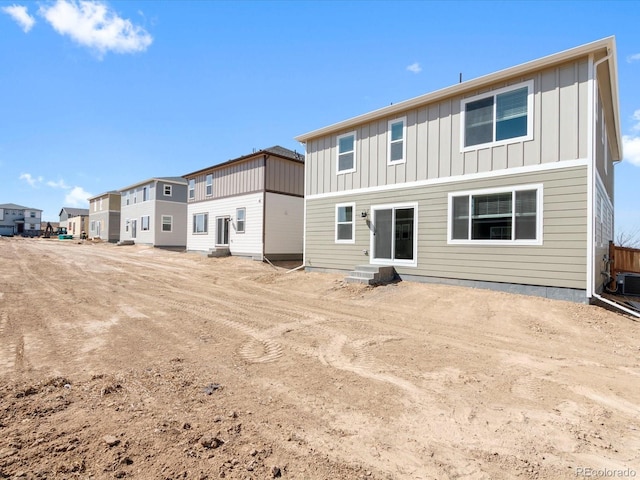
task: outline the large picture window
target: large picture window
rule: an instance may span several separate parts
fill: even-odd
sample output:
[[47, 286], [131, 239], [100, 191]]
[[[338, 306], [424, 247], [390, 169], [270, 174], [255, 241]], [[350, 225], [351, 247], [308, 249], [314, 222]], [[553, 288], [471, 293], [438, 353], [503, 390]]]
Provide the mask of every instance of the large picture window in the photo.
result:
[[533, 81], [501, 89], [493, 92], [461, 100], [461, 110], [462, 150], [468, 150], [482, 146], [528, 140], [532, 138]]
[[449, 243], [488, 243], [503, 244], [507, 243], [522, 244], [542, 244], [542, 185], [530, 185], [508, 189], [495, 189], [470, 192], [453, 193], [449, 195]]
[[336, 205], [335, 241], [337, 243], [355, 243], [355, 229], [354, 216], [355, 204], [351, 203], [349, 204], [340, 204]]
[[356, 159], [356, 136], [355, 132], [337, 136], [337, 173], [346, 173], [355, 171]]
[[207, 227], [208, 229], [208, 214], [206, 213], [193, 214], [193, 234], [203, 234], [208, 232]]

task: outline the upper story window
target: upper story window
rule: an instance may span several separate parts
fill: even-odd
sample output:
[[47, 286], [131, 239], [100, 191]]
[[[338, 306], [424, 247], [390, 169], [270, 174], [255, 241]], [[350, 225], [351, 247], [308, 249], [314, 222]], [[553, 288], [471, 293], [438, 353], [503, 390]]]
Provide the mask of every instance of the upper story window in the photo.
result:
[[488, 93], [461, 100], [461, 130], [462, 150], [467, 151], [481, 147], [497, 145], [533, 139], [533, 80], [504, 88]]
[[31, 211], [30, 214], [30, 218], [34, 218], [36, 217], [36, 213], [33, 211]]
[[142, 190], [142, 201], [146, 201], [149, 200], [149, 187], [145, 186]]
[[188, 198], [190, 199], [194, 199], [195, 197], [195, 179], [190, 179], [188, 185]]
[[206, 196], [212, 196], [213, 194], [213, 176], [212, 174], [208, 174], [207, 176], [206, 174]]
[[472, 192], [458, 192], [449, 194], [449, 243], [476, 244], [492, 244], [499, 245], [511, 243], [515, 244], [542, 245], [542, 185], [527, 185], [510, 188], [480, 190]]
[[352, 172], [356, 170], [356, 132], [349, 132], [351, 133], [344, 134], [337, 137], [337, 174]]
[[171, 196], [172, 194], [172, 185], [164, 185], [163, 192], [165, 197], [166, 196]]
[[125, 205], [129, 205], [130, 203], [130, 192], [127, 192], [125, 198]]
[[404, 163], [406, 161], [405, 154], [406, 150], [405, 146], [406, 128], [406, 121], [405, 117], [400, 119], [392, 120], [388, 122], [388, 164]]
[[102, 211], [103, 209], [103, 200], [101, 197], [99, 200], [99, 210]]

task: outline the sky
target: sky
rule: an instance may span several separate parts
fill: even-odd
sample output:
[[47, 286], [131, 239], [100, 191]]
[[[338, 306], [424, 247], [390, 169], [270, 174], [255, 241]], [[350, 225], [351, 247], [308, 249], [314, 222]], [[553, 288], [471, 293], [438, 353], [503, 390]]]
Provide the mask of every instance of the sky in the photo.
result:
[[331, 1], [196, 1], [0, 0], [0, 169], [3, 178], [0, 201], [43, 210], [43, 221], [56, 221], [62, 207], [88, 208], [87, 198], [155, 177], [182, 175], [277, 144], [302, 153], [305, 147], [293, 139], [297, 135], [458, 83], [460, 73], [468, 80], [613, 35], [617, 44], [621, 128], [624, 141], [624, 160], [615, 166], [616, 232], [640, 228], [640, 1], [527, 2]]

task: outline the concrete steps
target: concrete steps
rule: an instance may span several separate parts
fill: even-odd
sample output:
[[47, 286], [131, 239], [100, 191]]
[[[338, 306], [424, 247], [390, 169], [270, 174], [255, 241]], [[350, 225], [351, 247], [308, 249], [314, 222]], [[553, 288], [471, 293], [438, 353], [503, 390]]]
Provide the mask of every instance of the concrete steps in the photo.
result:
[[358, 283], [368, 285], [378, 285], [392, 282], [396, 276], [395, 269], [391, 266], [362, 265], [356, 266], [355, 270], [350, 272], [350, 274], [344, 279], [348, 283]]
[[228, 247], [217, 247], [213, 249], [210, 249], [208, 254], [206, 255], [211, 258], [218, 257], [223, 257], [230, 256], [230, 251]]
[[116, 243], [117, 246], [133, 245], [135, 244], [134, 240], [121, 240]]

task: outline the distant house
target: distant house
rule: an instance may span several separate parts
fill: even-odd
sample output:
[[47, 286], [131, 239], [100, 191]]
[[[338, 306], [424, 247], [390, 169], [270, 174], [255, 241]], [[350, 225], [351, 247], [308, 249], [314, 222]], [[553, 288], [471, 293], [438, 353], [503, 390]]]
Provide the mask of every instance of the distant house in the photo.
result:
[[305, 263], [307, 270], [353, 271], [360, 279], [380, 266], [393, 266], [402, 279], [499, 289], [586, 302], [602, 290], [608, 241], [613, 239], [614, 163], [622, 159], [615, 40], [611, 37], [509, 68], [348, 119], [296, 137], [306, 145], [306, 200]]
[[89, 223], [88, 236], [92, 238], [97, 238], [111, 242], [117, 242], [120, 238], [121, 199], [120, 193], [116, 191], [110, 191], [89, 198]]
[[161, 247], [178, 247], [182, 248], [186, 247], [187, 223], [187, 181], [181, 177], [156, 177], [140, 182], [118, 190], [121, 196], [120, 235], [120, 242], [130, 242]]
[[76, 218], [73, 225], [77, 231], [77, 235], [81, 234], [82, 228], [81, 228], [84, 223], [83, 219], [88, 219], [89, 213], [89, 209], [67, 207], [63, 207], [59, 214], [60, 223], [60, 227], [65, 227], [69, 230], [69, 234], [73, 234], [71, 227], [70, 229], [69, 220], [71, 218]]
[[20, 235], [24, 234], [32, 236], [39, 236], [41, 232], [41, 218], [42, 210], [32, 208], [10, 203], [6, 204], [0, 204], [0, 236], [5, 236]]
[[188, 182], [188, 216], [187, 251], [209, 252], [213, 255], [227, 254], [250, 257], [256, 260], [302, 259], [303, 213], [304, 163], [302, 155], [282, 147], [274, 146], [184, 175]]

